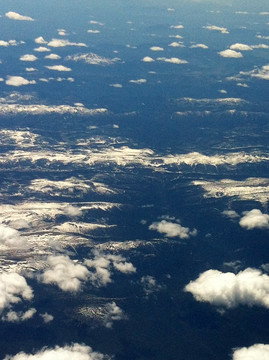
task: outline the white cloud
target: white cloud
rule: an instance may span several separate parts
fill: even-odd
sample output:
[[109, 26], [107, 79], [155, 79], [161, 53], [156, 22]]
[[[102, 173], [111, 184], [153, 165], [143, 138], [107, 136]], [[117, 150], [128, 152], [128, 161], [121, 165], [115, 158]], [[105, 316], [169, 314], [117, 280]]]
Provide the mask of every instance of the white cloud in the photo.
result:
[[39, 52], [50, 52], [51, 50], [49, 48], [42, 46], [39, 47], [34, 49], [34, 51]]
[[163, 221], [152, 223], [149, 227], [150, 230], [155, 230], [161, 234], [163, 234], [168, 237], [178, 237], [181, 239], [187, 239], [191, 236], [195, 236], [197, 234], [197, 230], [195, 229], [191, 230], [187, 227], [183, 227], [178, 221], [178, 223], [172, 222], [165, 220], [161, 220]]
[[8, 41], [0, 40], [0, 46], [7, 47], [9, 46], [9, 42]]
[[176, 47], [182, 47], [182, 44], [175, 41], [172, 41], [174, 42], [170, 42], [172, 43], [167, 46]]
[[67, 72], [72, 71], [72, 69], [62, 65], [53, 65], [51, 66], [45, 66], [47, 69], [55, 71], [63, 72]]
[[233, 354], [233, 360], [264, 360], [269, 359], [269, 345], [267, 344], [256, 344], [247, 348], [247, 347], [240, 348], [235, 350]]
[[269, 47], [269, 45], [263, 44], [256, 44], [258, 45], [253, 45], [251, 46], [253, 50], [254, 49], [268, 49]]
[[170, 58], [160, 57], [156, 59], [159, 61], [161, 61], [174, 64], [187, 64], [188, 62], [188, 61], [174, 57]]
[[224, 273], [217, 270], [209, 270], [201, 274], [195, 281], [191, 281], [185, 288], [185, 291], [192, 293], [192, 294], [197, 301], [204, 302], [208, 302], [219, 307], [233, 308], [240, 305], [245, 305], [252, 306], [257, 305], [269, 308], [269, 276], [256, 269], [248, 268], [247, 269], [236, 274], [230, 272]]
[[26, 54], [20, 57], [21, 62], [22, 61], [33, 62], [37, 60], [38, 58], [34, 55], [30, 54]]
[[231, 219], [235, 219], [241, 216], [235, 211], [233, 210], [226, 210], [221, 213], [225, 216], [226, 216]]
[[8, 76], [6, 82], [7, 85], [12, 86], [19, 86], [32, 84], [36, 84], [36, 81], [34, 80], [31, 81], [24, 78], [20, 76]]
[[35, 40], [35, 43], [40, 44], [47, 44], [47, 42], [41, 35], [39, 38], [38, 36]]
[[46, 311], [46, 313], [42, 314], [39, 315], [43, 318], [44, 323], [48, 323], [54, 320], [54, 318], [50, 313], [49, 315]]
[[122, 84], [116, 83], [114, 84], [109, 84], [110, 87], [118, 88], [122, 88], [123, 87]]
[[65, 291], [76, 292], [80, 289], [81, 285], [81, 281], [86, 281], [89, 275], [88, 269], [84, 266], [80, 264], [76, 264], [67, 256], [58, 255], [60, 256], [49, 256], [47, 259], [47, 265], [48, 267], [40, 277], [41, 281], [46, 284], [53, 284], [58, 286], [61, 290]]
[[82, 43], [70, 42], [69, 40], [61, 39], [52, 39], [47, 45], [51, 47], [58, 48], [58, 47], [75, 46], [82, 47], [86, 47], [88, 46], [84, 43]]
[[229, 34], [229, 30], [228, 32], [227, 28], [223, 27], [221, 27], [213, 25], [209, 25], [207, 26], [203, 26], [203, 28], [211, 31], [218, 31], [222, 33], [223, 34]]
[[100, 287], [101, 286], [106, 286], [107, 284], [112, 282], [111, 275], [112, 277], [112, 265], [114, 269], [122, 273], [128, 274], [136, 272], [136, 268], [134, 267], [132, 263], [126, 261], [126, 258], [120, 255], [105, 254], [97, 251], [93, 251], [94, 259], [88, 259], [83, 262], [89, 268], [94, 270], [94, 272], [91, 270], [89, 277], [90, 281], [96, 286]]
[[34, 21], [34, 19], [28, 16], [19, 15], [21, 14], [14, 12], [10, 11], [8, 12], [4, 15], [10, 19], [24, 21]]
[[152, 46], [151, 48], [150, 46], [150, 50], [155, 51], [163, 51], [164, 49], [164, 48], [156, 46]]
[[179, 34], [175, 35], [169, 35], [169, 39], [170, 38], [182, 39], [184, 38], [180, 35]]
[[7, 354], [4, 360], [71, 360], [69, 359], [76, 360], [107, 360], [111, 358], [102, 354], [98, 352], [93, 352], [92, 348], [88, 346], [76, 343], [70, 346], [67, 345], [63, 347], [56, 346], [56, 347], [52, 349], [48, 348], [45, 348], [40, 351], [33, 354], [28, 354], [21, 352], [13, 356]]
[[22, 299], [27, 301], [32, 300], [33, 296], [33, 291], [28, 285], [24, 277], [16, 273], [10, 272], [12, 273], [0, 273], [0, 313], [6, 308], [10, 308], [14, 304], [16, 304], [22, 301]]
[[101, 32], [98, 30], [94, 30], [90, 29], [86, 32], [93, 34], [98, 34]]
[[154, 62], [155, 60], [151, 57], [147, 56], [145, 57], [140, 61], [145, 62]]
[[249, 51], [253, 50], [252, 46], [251, 46], [244, 44], [240, 43], [236, 43], [232, 45], [231, 44], [230, 49], [233, 50], [245, 51]]
[[37, 71], [37, 69], [32, 67], [28, 68], [28, 66], [25, 70], [28, 72], [32, 72]]
[[232, 78], [233, 81], [233, 79], [237, 80], [242, 78], [243, 77], [248, 76], [261, 79], [264, 80], [269, 80], [269, 64], [262, 66], [262, 68], [255, 67], [254, 69], [248, 72], [240, 72], [239, 75], [234, 78]]
[[143, 287], [143, 289], [146, 295], [148, 295], [161, 290], [162, 288], [162, 286], [158, 284], [156, 280], [153, 276], [148, 275], [141, 277], [141, 281], [140, 281]]
[[61, 58], [62, 57], [57, 54], [52, 53], [50, 54], [45, 56], [45, 59], [57, 60]]
[[170, 28], [179, 29], [183, 29], [184, 27], [184, 26], [180, 24], [181, 25], [174, 25], [170, 26]]
[[139, 85], [146, 83], [148, 81], [145, 79], [139, 79], [135, 80], [131, 80], [128, 82]]
[[107, 304], [106, 304], [105, 308], [106, 312], [106, 314], [103, 320], [104, 324], [107, 328], [112, 328], [113, 324], [113, 321], [117, 321], [125, 319], [126, 317], [124, 313], [120, 307], [114, 302], [112, 302]]
[[221, 57], [228, 58], [242, 58], [243, 56], [241, 52], [236, 51], [229, 49], [221, 51], [220, 50], [219, 54]]
[[25, 238], [21, 237], [19, 232], [16, 230], [8, 226], [0, 224], [0, 245], [3, 245], [10, 248], [21, 248], [26, 246], [26, 242]]
[[105, 24], [98, 21], [92, 20], [88, 22], [91, 24], [97, 25], [101, 26], [105, 26], [103, 25]]
[[70, 205], [67, 205], [64, 209], [64, 213], [69, 216], [74, 217], [81, 216], [82, 214], [82, 213], [81, 209], [75, 206], [68, 204]]
[[64, 29], [58, 29], [57, 32], [58, 30], [58, 35], [61, 36], [67, 36], [66, 30]]
[[28, 320], [32, 318], [36, 313], [37, 312], [35, 308], [30, 308], [30, 309], [23, 313], [24, 312], [20, 312], [10, 311], [2, 317], [2, 320], [8, 322], [20, 322]]
[[268, 214], [264, 214], [258, 209], [252, 209], [254, 210], [244, 212], [243, 215], [245, 215], [241, 218], [239, 223], [241, 227], [248, 229], [246, 230], [251, 230], [256, 228], [261, 229], [269, 229], [269, 216]]
[[204, 44], [198, 43], [200, 44], [195, 44], [190, 46], [190, 48], [197, 48], [208, 49], [208, 46]]
[[26, 42], [22, 41], [18, 42], [15, 40], [7, 40], [9, 41], [0, 40], [0, 46], [6, 47], [11, 46], [18, 46], [19, 44], [23, 44]]

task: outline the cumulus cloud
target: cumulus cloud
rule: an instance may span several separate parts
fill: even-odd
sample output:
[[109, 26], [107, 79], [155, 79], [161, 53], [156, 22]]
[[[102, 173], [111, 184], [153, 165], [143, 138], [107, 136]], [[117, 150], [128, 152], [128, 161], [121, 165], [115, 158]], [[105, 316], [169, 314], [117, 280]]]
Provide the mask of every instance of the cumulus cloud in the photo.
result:
[[26, 242], [25, 238], [21, 237], [19, 232], [16, 230], [12, 228], [5, 225], [0, 224], [0, 245], [3, 245], [10, 248], [21, 248], [26, 246]]
[[232, 80], [236, 80], [236, 81], [240, 80], [244, 77], [251, 77], [258, 78], [264, 80], [269, 80], [269, 64], [262, 66], [262, 68], [255, 67], [254, 69], [248, 72], [244, 72], [242, 71], [236, 76], [228, 79]]
[[45, 59], [56, 60], [60, 59], [62, 57], [57, 54], [52, 53], [50, 54], [45, 56]]
[[42, 46], [39, 47], [34, 49], [34, 51], [39, 52], [50, 52], [51, 50], [49, 48]]
[[256, 228], [261, 229], [269, 229], [269, 216], [268, 214], [264, 214], [258, 209], [252, 209], [254, 210], [243, 212], [244, 216], [241, 218], [239, 222], [240, 226], [248, 230], [251, 230]]
[[222, 33], [223, 34], [229, 34], [229, 30], [228, 32], [227, 28], [223, 27], [221, 27], [213, 25], [209, 25], [207, 26], [203, 26], [203, 28], [211, 31], [218, 31]]
[[58, 47], [75, 46], [82, 47], [86, 47], [88, 46], [84, 43], [82, 43], [70, 42], [69, 40], [61, 39], [55, 39], [55, 38], [50, 41], [49, 41], [47, 45], [51, 47], [58, 48]]
[[69, 216], [74, 217], [82, 215], [82, 213], [81, 209], [77, 207], [72, 205], [69, 205], [64, 208], [64, 213]]
[[35, 308], [31, 308], [25, 312], [20, 312], [10, 311], [2, 317], [2, 320], [8, 322], [20, 322], [28, 320], [32, 318], [36, 313], [37, 312]]
[[54, 320], [54, 318], [50, 313], [49, 315], [46, 311], [46, 313], [42, 314], [39, 315], [43, 318], [44, 323], [48, 323]]
[[184, 26], [180, 24], [178, 25], [174, 25], [170, 26], [170, 28], [179, 29], [183, 29], [184, 27]]
[[139, 85], [146, 83], [148, 81], [145, 79], [139, 79], [135, 80], [131, 80], [128, 82]]
[[228, 58], [241, 58], [243, 57], [242, 53], [234, 50], [228, 49], [226, 50], [220, 51], [219, 54], [221, 57]]
[[177, 42], [173, 42], [168, 45], [168, 46], [176, 48], [174, 47], [180, 47], [185, 46], [181, 43]]
[[155, 60], [151, 57], [147, 56], [145, 57], [140, 61], [147, 62], [154, 62]]
[[45, 66], [47, 69], [55, 71], [64, 72], [68, 72], [72, 71], [72, 69], [62, 65], [53, 65], [51, 66]]
[[9, 18], [9, 19], [23, 21], [34, 21], [34, 19], [28, 16], [20, 15], [21, 14], [14, 12], [10, 11], [6, 13], [5, 16]]
[[233, 210], [226, 210], [221, 213], [225, 216], [226, 216], [231, 219], [235, 219], [241, 216], [235, 211]]
[[45, 348], [33, 354], [28, 354], [21, 352], [13, 356], [8, 354], [4, 359], [5, 360], [60, 360], [58, 359], [65, 360], [109, 360], [110, 358], [98, 352], [94, 352], [91, 347], [76, 343], [69, 346], [67, 345], [63, 347], [56, 346], [56, 347], [51, 349], [49, 348]]
[[58, 286], [61, 290], [65, 291], [76, 292], [80, 289], [82, 281], [86, 281], [89, 275], [88, 269], [84, 266], [80, 264], [77, 264], [68, 257], [63, 255], [55, 256], [52, 255], [47, 258], [47, 265], [48, 267], [39, 278], [43, 283], [48, 284], [53, 284]]
[[189, 47], [192, 48], [197, 48], [208, 49], [208, 46], [204, 44], [200, 43], [198, 44], [194, 44]]
[[149, 226], [149, 230], [154, 230], [160, 233], [160, 234], [164, 234], [167, 237], [178, 237], [181, 239], [187, 239], [191, 236], [193, 236], [197, 235], [197, 230], [195, 229], [191, 230], [187, 227], [183, 227], [179, 222], [179, 220], [177, 223], [165, 220], [161, 220], [163, 221], [153, 223]]
[[163, 51], [164, 49], [164, 48], [157, 46], [154, 46], [150, 47], [150, 50], [155, 51]]
[[215, 306], [220, 307], [233, 308], [240, 305], [245, 305], [252, 306], [257, 305], [269, 308], [269, 276], [256, 269], [248, 268], [247, 269], [236, 274], [230, 272], [224, 273], [217, 270], [209, 270], [203, 273], [194, 281], [192, 281], [185, 287], [185, 291], [192, 293], [192, 294], [197, 301], [204, 302], [208, 302]]
[[178, 64], [187, 64], [188, 62], [188, 61], [174, 57], [170, 58], [161, 57], [157, 58], [158, 61], [162, 61], [167, 63]]
[[14, 86], [18, 87], [19, 86], [32, 84], [36, 84], [36, 81], [34, 80], [31, 81], [24, 78], [20, 76], [8, 76], [6, 81], [5, 83], [10, 86]]
[[104, 325], [108, 328], [112, 328], [113, 324], [114, 321], [118, 321], [121, 320], [126, 319], [126, 317], [124, 313], [120, 307], [114, 302], [113, 302], [106, 304], [105, 308], [106, 312], [106, 314], [103, 320]]
[[126, 258], [120, 255], [105, 254], [97, 251], [93, 251], [94, 259], [89, 259], [85, 260], [84, 264], [91, 270], [89, 277], [90, 281], [96, 286], [98, 287], [102, 286], [106, 286], [107, 284], [112, 282], [111, 275], [112, 277], [112, 266], [116, 270], [124, 274], [128, 274], [136, 272], [136, 268], [134, 267], [132, 263], [126, 261]]
[[123, 87], [122, 84], [116, 83], [114, 84], [109, 84], [110, 87], [118, 88], [122, 88]]
[[149, 295], [155, 292], [160, 291], [163, 287], [157, 283], [156, 279], [152, 276], [148, 275], [142, 277], [140, 282], [143, 287], [143, 289], [146, 295]]
[[232, 45], [231, 44], [230, 49], [233, 50], [246, 51], [250, 51], [254, 49], [250, 46], [245, 44], [240, 43], [236, 43]]
[[264, 360], [269, 359], [269, 345], [267, 344], [256, 344], [247, 348], [247, 347], [240, 348], [235, 350], [233, 354], [233, 360]]
[[35, 39], [35, 43], [40, 44], [47, 44], [47, 41], [41, 36], [36, 38]]
[[28, 300], [26, 301], [32, 300], [33, 296], [33, 291], [28, 285], [24, 277], [16, 273], [13, 272], [9, 273], [1, 273], [0, 276], [0, 313], [6, 308], [10, 308], [11, 306], [20, 302], [23, 300]]
[[25, 70], [28, 72], [32, 72], [37, 71], [37, 69], [32, 67], [29, 67], [28, 69], [28, 66]]
[[100, 30], [94, 30], [90, 29], [86, 32], [94, 34], [99, 34], [100, 32]]
[[24, 42], [22, 41], [18, 42], [15, 40], [7, 40], [9, 41], [0, 40], [0, 46], [6, 47], [11, 46], [17, 46], [19, 44], [24, 44]]
[[98, 22], [100, 21], [90, 20], [89, 23], [92, 24], [102, 26], [104, 26], [104, 23]]
[[21, 62], [22, 61], [33, 62], [37, 60], [38, 58], [34, 55], [30, 54], [26, 54], [20, 57]]

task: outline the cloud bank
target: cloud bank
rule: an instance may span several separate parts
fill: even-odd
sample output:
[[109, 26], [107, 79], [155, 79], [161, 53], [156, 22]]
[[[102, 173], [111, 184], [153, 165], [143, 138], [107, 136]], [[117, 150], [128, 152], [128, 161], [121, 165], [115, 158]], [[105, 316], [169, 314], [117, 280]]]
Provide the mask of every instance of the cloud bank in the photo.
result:
[[71, 360], [69, 359], [76, 360], [109, 360], [110, 358], [98, 352], [94, 352], [91, 347], [76, 343], [69, 346], [67, 345], [63, 347], [56, 346], [56, 347], [51, 349], [49, 348], [45, 348], [33, 354], [28, 354], [21, 352], [13, 356], [8, 354], [3, 360]]
[[247, 347], [240, 348], [235, 350], [233, 354], [233, 360], [264, 360], [269, 359], [269, 345], [267, 344], [256, 344], [247, 348]]
[[269, 216], [268, 214], [264, 214], [258, 209], [252, 209], [254, 210], [243, 212], [244, 216], [241, 218], [239, 223], [241, 227], [246, 228], [244, 229], [251, 230], [256, 228], [259, 229], [269, 229]]
[[217, 270], [209, 270], [201, 274], [195, 281], [191, 281], [185, 288], [185, 291], [192, 293], [195, 299], [200, 302], [208, 302], [217, 307], [233, 308], [240, 305], [255, 306], [253, 305], [263, 306], [269, 309], [269, 276], [256, 269], [248, 268], [247, 269], [236, 274], [230, 272], [224, 273]]

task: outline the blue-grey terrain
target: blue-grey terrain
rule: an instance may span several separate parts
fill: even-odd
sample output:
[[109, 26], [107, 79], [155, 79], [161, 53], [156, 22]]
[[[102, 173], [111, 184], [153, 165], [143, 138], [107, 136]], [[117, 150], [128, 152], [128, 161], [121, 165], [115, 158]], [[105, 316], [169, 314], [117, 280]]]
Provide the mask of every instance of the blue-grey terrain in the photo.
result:
[[269, 79], [269, 7], [267, 1], [205, 0], [168, 1], [94, 0], [4, 0], [0, 12], [0, 267], [0, 358], [4, 360], [181, 360], [269, 360], [269, 243], [268, 239], [269, 221], [268, 209], [269, 189], [268, 153], [269, 117], [268, 83]]

